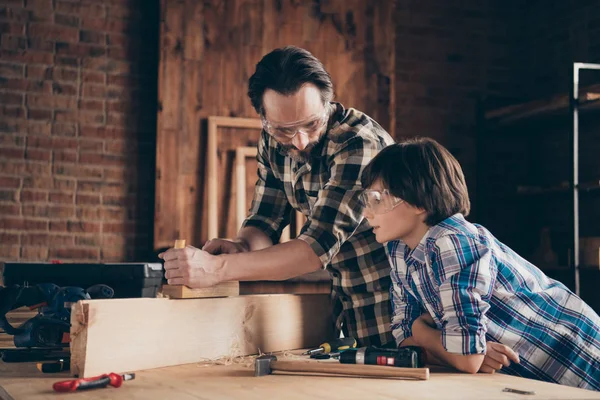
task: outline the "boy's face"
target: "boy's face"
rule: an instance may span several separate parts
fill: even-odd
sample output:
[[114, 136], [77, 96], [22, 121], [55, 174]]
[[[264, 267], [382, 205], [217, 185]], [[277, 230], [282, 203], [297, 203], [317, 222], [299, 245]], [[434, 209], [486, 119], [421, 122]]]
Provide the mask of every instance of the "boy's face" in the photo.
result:
[[[364, 208], [363, 214], [373, 228], [376, 238], [379, 243], [384, 243], [393, 240], [401, 240], [407, 244], [410, 248], [416, 247], [425, 233], [427, 232], [428, 227], [424, 222], [426, 215], [426, 211], [413, 206], [404, 201], [396, 199], [389, 199], [389, 204], [393, 204], [393, 207], [372, 207], [368, 206]], [[380, 180], [376, 180], [368, 190], [374, 190], [380, 192], [383, 197], [384, 188]]]

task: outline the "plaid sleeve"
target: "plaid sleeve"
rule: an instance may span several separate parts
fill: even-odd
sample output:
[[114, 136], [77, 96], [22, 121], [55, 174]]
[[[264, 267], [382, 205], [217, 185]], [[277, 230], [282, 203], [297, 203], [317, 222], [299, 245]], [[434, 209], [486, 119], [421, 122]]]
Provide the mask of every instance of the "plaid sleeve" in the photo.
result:
[[484, 354], [486, 349], [487, 318], [485, 314], [491, 308], [488, 302], [491, 297], [497, 271], [492, 259], [491, 253], [488, 247], [478, 244], [471, 238], [464, 235], [447, 235], [436, 240], [432, 257], [432, 266], [434, 277], [438, 282], [442, 309], [442, 343], [447, 352], [466, 355], [473, 354]]
[[339, 150], [333, 154], [330, 164], [330, 175], [328, 181], [319, 192], [310, 217], [297, 238], [308, 243], [319, 258], [324, 268], [328, 265], [339, 250], [341, 245], [353, 234], [363, 219], [362, 212], [363, 208], [358, 199], [362, 188], [360, 179], [363, 169], [378, 152], [379, 145], [375, 140], [357, 135], [342, 144]]
[[273, 174], [267, 154], [267, 146], [263, 131], [258, 146], [257, 156], [258, 168], [258, 178], [255, 187], [254, 197], [252, 201], [249, 215], [242, 225], [242, 227], [251, 226], [257, 227], [270, 237], [273, 243], [278, 243], [283, 229], [289, 222], [291, 207], [284, 192], [283, 183]]

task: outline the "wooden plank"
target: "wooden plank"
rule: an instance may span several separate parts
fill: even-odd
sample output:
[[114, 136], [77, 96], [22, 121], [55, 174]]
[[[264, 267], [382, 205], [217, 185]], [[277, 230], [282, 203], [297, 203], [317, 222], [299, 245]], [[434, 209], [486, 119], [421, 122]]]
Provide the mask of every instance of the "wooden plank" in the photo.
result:
[[[600, 393], [592, 391], [512, 376], [500, 373], [490, 374], [466, 374], [440, 369], [431, 368], [429, 381], [381, 379], [341, 378], [273, 375], [255, 378], [251, 360], [239, 360], [243, 362], [216, 365], [208, 363], [184, 365], [136, 372], [135, 380], [126, 382], [118, 389], [110, 388], [73, 393], [63, 398], [84, 398], [89, 400], [117, 398], [123, 400], [136, 399], [175, 399], [186, 400], [209, 399], [238, 399], [253, 400], [276, 399], [304, 400], [393, 399], [451, 400], [512, 399], [600, 399]], [[18, 363], [14, 364], [0, 363], [0, 384], [9, 395], [16, 399], [39, 400], [56, 400], [58, 395], [51, 390], [53, 382], [71, 378], [68, 373], [42, 374], [36, 368], [35, 363]], [[535, 392], [534, 396], [523, 396], [502, 391], [506, 388], [511, 388]], [[278, 360], [297, 360], [297, 354], [288, 355], [276, 354]], [[0, 399], [4, 395], [0, 389]]]
[[111, 371], [117, 373], [199, 362], [234, 355], [244, 355], [313, 347], [332, 335], [331, 313], [328, 295], [260, 295], [211, 299], [170, 300], [166, 299], [117, 299], [80, 301], [73, 307], [71, 317], [71, 372], [82, 377], [90, 377]]
[[239, 295], [262, 294], [329, 294], [331, 290], [331, 286], [330, 282], [297, 282], [275, 281], [247, 281], [239, 283]]
[[161, 291], [162, 294], [172, 299], [210, 298], [219, 297], [239, 296], [240, 292], [240, 287], [239, 282], [235, 281], [223, 282], [211, 287], [203, 288], [193, 288], [183, 285], [163, 285]]

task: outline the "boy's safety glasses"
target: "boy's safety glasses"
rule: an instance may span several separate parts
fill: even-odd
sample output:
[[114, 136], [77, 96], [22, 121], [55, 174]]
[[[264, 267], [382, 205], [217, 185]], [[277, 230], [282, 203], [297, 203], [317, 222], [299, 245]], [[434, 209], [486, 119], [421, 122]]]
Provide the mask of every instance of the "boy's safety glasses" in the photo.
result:
[[391, 211], [398, 205], [405, 201], [394, 196], [386, 188], [382, 191], [366, 189], [359, 195], [359, 199], [362, 205], [368, 210], [375, 214], [383, 214]]

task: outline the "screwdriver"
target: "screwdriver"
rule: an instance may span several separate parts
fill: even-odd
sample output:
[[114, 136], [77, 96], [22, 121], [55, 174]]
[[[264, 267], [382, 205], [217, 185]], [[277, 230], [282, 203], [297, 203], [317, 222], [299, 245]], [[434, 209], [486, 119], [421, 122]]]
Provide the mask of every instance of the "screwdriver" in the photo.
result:
[[343, 351], [340, 355], [340, 363], [345, 364], [355, 364], [382, 365], [409, 368], [420, 368], [426, 365], [425, 353], [422, 348], [415, 346], [407, 346], [396, 349], [385, 349], [373, 347], [364, 347], [359, 349]]
[[339, 338], [332, 341], [323, 343], [317, 348], [309, 350], [302, 354], [306, 355], [321, 354], [326, 354], [332, 352], [343, 351], [352, 348], [356, 348], [357, 344], [356, 340], [352, 337], [347, 337], [345, 338]]

